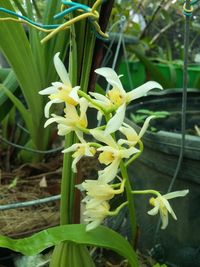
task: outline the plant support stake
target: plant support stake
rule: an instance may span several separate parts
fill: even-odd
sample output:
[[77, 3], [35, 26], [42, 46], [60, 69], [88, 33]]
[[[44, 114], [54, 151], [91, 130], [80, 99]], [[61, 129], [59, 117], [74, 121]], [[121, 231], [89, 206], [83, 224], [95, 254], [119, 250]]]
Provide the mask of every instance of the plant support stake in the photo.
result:
[[[168, 188], [167, 193], [171, 192], [172, 189], [177, 178], [183, 159], [184, 155], [185, 139], [186, 119], [187, 98], [188, 75], [187, 68], [188, 70], [188, 57], [189, 37], [190, 23], [190, 19], [192, 15], [193, 8], [191, 4], [192, 3], [196, 3], [197, 1], [193, 2], [189, 0], [186, 0], [183, 7], [183, 13], [185, 16], [185, 21], [184, 42], [184, 56], [183, 77], [183, 82], [182, 103], [182, 108], [181, 113], [182, 111], [181, 126], [181, 131], [182, 135], [181, 139], [180, 150], [179, 156], [176, 168], [172, 179]], [[155, 235], [155, 244], [157, 244], [159, 239], [159, 233], [161, 222], [160, 218], [159, 220], [156, 228]]]

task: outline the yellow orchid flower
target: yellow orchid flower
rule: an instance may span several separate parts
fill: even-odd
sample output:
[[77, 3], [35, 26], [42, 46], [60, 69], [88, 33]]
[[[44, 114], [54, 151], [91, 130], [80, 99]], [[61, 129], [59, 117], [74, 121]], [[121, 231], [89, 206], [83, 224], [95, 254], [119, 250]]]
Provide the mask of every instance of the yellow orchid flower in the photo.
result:
[[86, 112], [88, 107], [88, 103], [86, 99], [82, 98], [81, 98], [79, 102], [80, 108], [80, 116], [78, 113], [76, 107], [72, 105], [68, 105], [65, 109], [65, 113], [64, 117], [55, 115], [56, 114], [52, 114], [52, 118], [48, 119], [45, 124], [44, 127], [46, 127], [52, 123], [54, 122], [58, 123], [58, 135], [64, 136], [69, 133], [73, 131], [75, 131], [76, 134], [81, 142], [84, 142], [83, 135], [81, 128], [86, 128], [88, 123], [87, 120]]
[[111, 199], [117, 194], [121, 194], [124, 190], [124, 188], [125, 180], [122, 181], [119, 189], [114, 189], [113, 186], [106, 183], [105, 182], [98, 179], [99, 180], [84, 180], [86, 181], [81, 184], [81, 189], [86, 190], [86, 192], [87, 196], [83, 199], [83, 202], [87, 202], [87, 201], [92, 199], [93, 201], [94, 206], [99, 204], [102, 202], [107, 201]]
[[125, 158], [127, 159], [128, 158], [132, 155], [139, 152], [139, 150], [134, 147], [126, 148], [119, 145], [119, 143], [115, 142], [111, 135], [105, 135], [104, 131], [103, 131], [95, 129], [90, 131], [90, 132], [97, 140], [106, 144], [108, 145], [106, 146], [102, 146], [96, 150], [101, 152], [99, 156], [99, 162], [109, 166], [98, 172], [99, 177], [98, 179], [103, 182], [108, 183], [112, 181], [116, 176], [121, 160]]
[[149, 211], [148, 212], [149, 215], [155, 215], [159, 212], [161, 217], [162, 223], [161, 229], [165, 229], [167, 227], [168, 223], [168, 214], [169, 212], [176, 221], [177, 219], [177, 218], [168, 200], [171, 199], [178, 197], [182, 197], [186, 196], [189, 192], [189, 190], [180, 190], [182, 191], [177, 191], [169, 193], [164, 195], [160, 195], [160, 194], [155, 198], [152, 197], [150, 200], [150, 204], [155, 207]]
[[46, 104], [44, 111], [46, 119], [47, 118], [49, 118], [49, 111], [52, 104], [57, 103], [63, 103], [73, 105], [77, 105], [79, 101], [78, 93], [77, 92], [80, 87], [81, 86], [76, 86], [72, 88], [72, 87], [68, 74], [64, 65], [60, 59], [59, 56], [60, 53], [56, 53], [54, 57], [54, 65], [57, 72], [62, 82], [56, 82], [52, 83], [52, 86], [40, 91], [39, 94], [44, 95], [49, 95], [49, 97], [50, 101]]
[[95, 148], [90, 146], [91, 145], [85, 142], [81, 142], [83, 143], [78, 143], [74, 144], [66, 149], [65, 149], [61, 152], [66, 153], [74, 151], [76, 152], [72, 154], [72, 156], [74, 159], [72, 163], [72, 169], [76, 174], [77, 170], [76, 165], [82, 157], [86, 156], [89, 157], [93, 157], [96, 151]]
[[96, 93], [89, 93], [97, 100], [95, 100], [98, 105], [102, 106], [103, 109], [108, 111], [111, 110], [116, 110], [116, 111], [115, 115], [111, 118], [107, 124], [105, 131], [106, 134], [109, 134], [118, 130], [124, 120], [125, 115], [126, 105], [130, 102], [147, 94], [147, 92], [151, 90], [156, 88], [158, 89], [162, 89], [162, 86], [156, 82], [151, 81], [147, 82], [144, 84], [129, 92], [126, 92], [123, 87], [119, 78], [120, 78], [113, 69], [107, 67], [103, 67], [96, 70], [94, 71], [98, 74], [106, 78], [107, 82], [112, 85], [112, 89], [108, 91], [106, 96]]
[[95, 204], [91, 201], [88, 201], [85, 207], [86, 209], [84, 213], [82, 214], [87, 217], [83, 220], [88, 223], [86, 227], [86, 231], [89, 231], [95, 228], [103, 222], [103, 221], [109, 214], [110, 205], [106, 201], [102, 202], [98, 205], [93, 205]]

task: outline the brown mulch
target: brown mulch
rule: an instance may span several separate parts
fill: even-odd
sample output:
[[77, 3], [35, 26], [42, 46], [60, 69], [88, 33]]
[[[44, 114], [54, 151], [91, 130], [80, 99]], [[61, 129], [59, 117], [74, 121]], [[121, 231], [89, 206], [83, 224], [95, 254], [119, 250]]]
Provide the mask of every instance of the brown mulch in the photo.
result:
[[[12, 172], [1, 171], [0, 176], [0, 205], [2, 205], [19, 202], [23, 202], [40, 199], [54, 195], [60, 194], [61, 169], [62, 157], [55, 158], [48, 163], [24, 164], [18, 168], [11, 171]], [[36, 231], [46, 228], [50, 226], [54, 226], [59, 224], [59, 201], [55, 201], [29, 207], [0, 211], [0, 234], [8, 235], [14, 237], [21, 237], [35, 232]], [[46, 182], [42, 184], [42, 180]]]
[[[12, 166], [12, 171], [5, 171], [2, 165], [0, 168], [0, 205], [4, 205], [12, 203], [31, 201], [51, 196], [60, 194], [61, 172], [63, 154], [60, 153], [55, 156], [46, 163], [29, 164], [24, 164], [18, 167]], [[33, 233], [51, 226], [59, 225], [59, 201], [55, 201], [23, 208], [12, 209], [1, 211], [0, 209], [0, 234], [7, 235], [13, 237], [22, 237]], [[82, 174], [82, 179], [92, 179], [96, 178], [99, 167], [97, 157], [91, 158], [85, 158], [81, 160], [81, 164], [79, 164], [79, 169]], [[45, 180], [47, 186], [41, 185], [42, 180]]]

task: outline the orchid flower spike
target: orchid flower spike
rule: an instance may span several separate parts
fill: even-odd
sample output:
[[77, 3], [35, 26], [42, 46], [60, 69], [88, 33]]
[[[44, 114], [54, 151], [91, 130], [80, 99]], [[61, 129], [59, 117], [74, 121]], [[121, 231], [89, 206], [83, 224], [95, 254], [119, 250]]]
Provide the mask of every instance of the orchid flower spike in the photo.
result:
[[78, 143], [74, 144], [66, 149], [65, 149], [61, 152], [66, 153], [74, 151], [76, 152], [72, 154], [72, 158], [74, 158], [74, 160], [72, 162], [72, 169], [75, 174], [77, 171], [76, 165], [82, 157], [86, 156], [89, 157], [93, 157], [96, 151], [94, 147], [90, 147], [90, 145], [88, 143], [84, 142], [82, 143]]
[[168, 223], [168, 214], [169, 212], [176, 221], [177, 219], [177, 218], [168, 200], [171, 199], [178, 197], [182, 197], [186, 196], [189, 192], [189, 190], [180, 190], [182, 191], [177, 191], [162, 195], [159, 194], [158, 197], [154, 198], [152, 197], [150, 200], [150, 204], [155, 207], [149, 211], [148, 212], [149, 215], [155, 215], [159, 212], [161, 217], [162, 223], [161, 229], [165, 229], [167, 227]]
[[49, 118], [49, 111], [52, 104], [57, 103], [62, 103], [64, 102], [67, 106], [68, 104], [76, 106], [78, 104], [79, 100], [78, 94], [77, 92], [80, 87], [81, 86], [78, 86], [72, 87], [67, 71], [62, 61], [60, 60], [59, 55], [61, 53], [56, 53], [54, 57], [54, 65], [57, 72], [62, 82], [53, 82], [51, 86], [45, 89], [40, 91], [39, 94], [44, 95], [50, 95], [48, 96], [50, 100], [46, 105], [44, 110], [46, 119], [47, 118]]
[[148, 91], [156, 88], [158, 89], [162, 89], [162, 86], [156, 82], [150, 81], [127, 93], [125, 91], [119, 78], [120, 78], [113, 69], [107, 67], [103, 67], [95, 70], [96, 73], [104, 77], [107, 81], [112, 87], [112, 89], [108, 91], [106, 96], [96, 93], [89, 93], [97, 100], [95, 100], [98, 105], [101, 105], [104, 110], [112, 110], [110, 111], [116, 110], [115, 114], [109, 121], [105, 130], [106, 135], [116, 131], [121, 125], [124, 120], [125, 114], [126, 106], [131, 101], [146, 95]]
[[55, 115], [56, 114], [52, 114], [52, 118], [48, 119], [45, 124], [44, 127], [46, 127], [52, 123], [54, 122], [58, 123], [58, 135], [64, 136], [69, 133], [73, 131], [74, 131], [81, 142], [84, 142], [83, 135], [81, 128], [86, 128], [88, 123], [87, 120], [86, 112], [88, 107], [88, 103], [86, 99], [82, 98], [81, 98], [79, 102], [80, 108], [80, 116], [78, 113], [76, 107], [72, 105], [68, 105], [65, 109], [65, 115], [64, 117]]
[[139, 150], [134, 147], [126, 148], [121, 146], [113, 139], [111, 135], [105, 135], [104, 131], [94, 129], [89, 132], [93, 135], [93, 137], [96, 139], [101, 142], [105, 143], [108, 146], [102, 146], [96, 150], [101, 152], [99, 156], [99, 162], [109, 166], [98, 172], [99, 176], [98, 180], [108, 183], [110, 182], [116, 177], [121, 160], [125, 158], [127, 159], [134, 154], [139, 152]]

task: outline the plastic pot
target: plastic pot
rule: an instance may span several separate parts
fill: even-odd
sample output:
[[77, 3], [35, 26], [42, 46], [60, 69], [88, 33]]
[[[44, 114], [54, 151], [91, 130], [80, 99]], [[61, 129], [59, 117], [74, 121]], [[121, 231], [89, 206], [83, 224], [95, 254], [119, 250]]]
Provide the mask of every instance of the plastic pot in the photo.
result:
[[[149, 204], [149, 198], [152, 196], [135, 196], [135, 200], [137, 208], [137, 218], [140, 230], [139, 248], [144, 252], [153, 248], [158, 259], [162, 258], [166, 261], [170, 261], [182, 267], [200, 266], [200, 254], [198, 249], [200, 242], [200, 211], [199, 207], [200, 195], [200, 137], [188, 134], [187, 133], [186, 138], [184, 157], [178, 176], [173, 187], [172, 191], [187, 189], [191, 190], [189, 195], [184, 198], [178, 198], [170, 202], [178, 218], [177, 222], [170, 218], [168, 226], [166, 230], [160, 230], [155, 234], [159, 216], [149, 216], [146, 212], [152, 208]], [[170, 111], [170, 116], [164, 119], [154, 120], [153, 126], [159, 130], [155, 133], [149, 131], [143, 136], [144, 150], [142, 154], [129, 168], [129, 172], [135, 189], [154, 189], [159, 190], [162, 194], [166, 193], [175, 171], [177, 164], [180, 151], [181, 134], [179, 132], [181, 124], [181, 90], [174, 90], [170, 89], [157, 94], [153, 94], [133, 104], [129, 109], [127, 113], [127, 122], [139, 131], [139, 127], [134, 124], [129, 118], [131, 113], [139, 109], [148, 109], [154, 111]], [[193, 90], [188, 92], [187, 111], [187, 121], [186, 119], [187, 128], [193, 128], [195, 124], [200, 125], [200, 92]], [[159, 248], [157, 252], [155, 248]], [[195, 252], [197, 254], [194, 258]]]
[[[152, 64], [152, 68], [147, 68], [142, 62], [138, 61], [130, 61], [126, 62], [122, 60], [119, 66], [118, 73], [125, 75], [121, 79], [124, 88], [128, 91], [139, 86], [144, 83], [148, 80], [154, 80], [160, 83], [166, 88], [170, 88], [169, 84], [175, 88], [182, 88], [183, 80], [183, 68], [180, 64], [170, 63], [166, 64], [162, 63], [151, 62]], [[200, 82], [200, 66], [195, 64], [188, 67], [188, 88], [199, 88]], [[131, 82], [129, 80], [127, 74], [127, 64], [128, 64], [131, 76]], [[159, 79], [157, 80], [158, 76], [155, 72], [155, 68], [162, 78], [162, 80]], [[165, 82], [170, 80], [170, 82], [167, 83]], [[162, 82], [165, 78], [166, 81]], [[133, 87], [131, 89], [131, 83]]]

